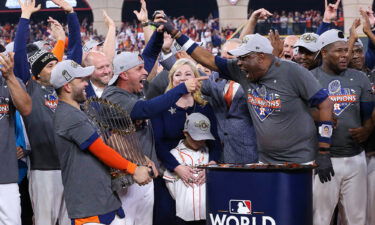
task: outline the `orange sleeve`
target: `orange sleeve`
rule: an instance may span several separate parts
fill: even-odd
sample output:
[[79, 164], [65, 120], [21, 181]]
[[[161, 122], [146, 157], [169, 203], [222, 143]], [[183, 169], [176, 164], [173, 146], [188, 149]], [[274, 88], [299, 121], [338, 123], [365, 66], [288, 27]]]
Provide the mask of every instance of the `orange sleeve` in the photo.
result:
[[135, 170], [137, 167], [137, 165], [129, 161], [124, 158], [112, 148], [105, 144], [101, 138], [99, 138], [93, 142], [88, 148], [91, 153], [93, 154], [106, 165], [112, 168], [121, 170], [126, 172], [130, 174], [134, 174]]
[[52, 52], [58, 60], [59, 62], [62, 61], [64, 55], [65, 47], [65, 42], [62, 40], [58, 40], [55, 45], [52, 51]]

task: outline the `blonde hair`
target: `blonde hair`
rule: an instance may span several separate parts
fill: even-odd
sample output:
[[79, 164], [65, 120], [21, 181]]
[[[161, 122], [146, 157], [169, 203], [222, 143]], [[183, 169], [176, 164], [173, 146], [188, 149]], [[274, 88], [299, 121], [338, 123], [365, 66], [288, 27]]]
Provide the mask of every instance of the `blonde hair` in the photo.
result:
[[[194, 74], [195, 78], [201, 77], [197, 69], [196, 64], [191, 60], [186, 58], [182, 58], [178, 60], [177, 60], [169, 72], [168, 79], [169, 79], [169, 83], [166, 89], [166, 92], [173, 88], [174, 88], [173, 83], [173, 76], [177, 70], [178, 69], [182, 66], [184, 65], [188, 65], [190, 67]], [[203, 99], [202, 94], [200, 88], [193, 93], [192, 94], [194, 101], [203, 106], [207, 104], [207, 101]]]

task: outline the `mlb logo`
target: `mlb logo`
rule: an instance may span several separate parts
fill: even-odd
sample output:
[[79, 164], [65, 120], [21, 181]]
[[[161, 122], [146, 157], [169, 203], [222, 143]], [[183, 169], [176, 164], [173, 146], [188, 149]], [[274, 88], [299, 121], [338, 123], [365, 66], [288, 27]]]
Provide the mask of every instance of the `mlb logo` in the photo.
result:
[[252, 205], [250, 200], [230, 200], [229, 205], [229, 209], [231, 214], [252, 214]]

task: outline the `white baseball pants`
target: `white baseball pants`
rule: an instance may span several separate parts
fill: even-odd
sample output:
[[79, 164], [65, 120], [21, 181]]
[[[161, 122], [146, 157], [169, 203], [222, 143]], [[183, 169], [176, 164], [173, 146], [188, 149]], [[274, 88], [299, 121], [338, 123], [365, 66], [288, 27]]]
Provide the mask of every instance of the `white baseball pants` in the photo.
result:
[[314, 181], [313, 190], [313, 209], [314, 225], [329, 225], [336, 205], [339, 203], [342, 217], [341, 218], [341, 223], [348, 225], [365, 225], [366, 215], [367, 193], [367, 169], [365, 153], [364, 152], [352, 157], [332, 158], [332, 163], [335, 175], [329, 182], [321, 183], [319, 178], [316, 174]]
[[138, 185], [139, 184], [134, 184], [123, 190], [118, 193], [121, 200], [123, 209], [124, 208], [126, 225], [152, 225], [153, 221], [153, 216], [154, 194], [154, 184], [152, 180], [151, 182], [146, 185], [142, 186]]
[[367, 172], [368, 176], [367, 177], [368, 181], [367, 186], [368, 190], [367, 191], [367, 218], [366, 225], [374, 225], [375, 223], [375, 155], [373, 155], [367, 157]]
[[0, 225], [20, 225], [21, 223], [21, 212], [20, 197], [19, 188], [17, 183], [12, 183], [10, 184], [0, 184]]
[[70, 225], [71, 221], [68, 217], [65, 202], [63, 196], [63, 187], [61, 174], [61, 170], [30, 170], [29, 177], [29, 191], [33, 209], [34, 213], [35, 225], [55, 225], [58, 220], [59, 225]]

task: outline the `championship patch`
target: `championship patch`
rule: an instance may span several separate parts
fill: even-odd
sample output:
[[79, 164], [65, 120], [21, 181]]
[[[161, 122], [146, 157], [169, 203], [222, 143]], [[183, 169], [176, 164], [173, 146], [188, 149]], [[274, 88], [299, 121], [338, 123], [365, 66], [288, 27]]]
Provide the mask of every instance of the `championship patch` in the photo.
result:
[[8, 117], [9, 115], [9, 98], [0, 97], [0, 119], [1, 121], [4, 117]]
[[46, 106], [54, 112], [55, 112], [55, 111], [57, 107], [58, 102], [58, 98], [55, 92], [51, 93], [53, 94], [48, 94], [44, 96], [45, 98], [45, 106]]
[[256, 113], [256, 114], [261, 121], [263, 121], [267, 118], [276, 110], [280, 110], [281, 108], [281, 102], [280, 97], [278, 94], [272, 93], [267, 93], [266, 87], [262, 86], [261, 88], [253, 89], [249, 89], [248, 94], [248, 100], [247, 98], [248, 103], [252, 105], [252, 107]]
[[334, 103], [334, 108], [333, 110], [336, 116], [338, 116], [347, 108], [353, 103], [357, 102], [357, 98], [356, 91], [352, 89], [346, 88], [342, 88], [341, 84], [339, 80], [332, 80], [328, 85], [328, 91], [329, 97]]

